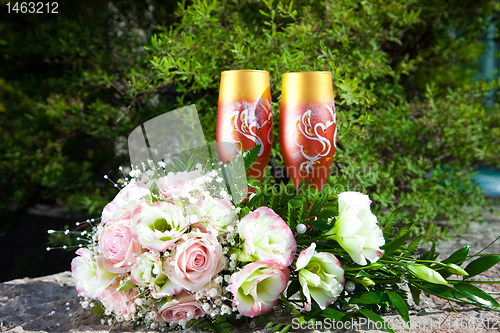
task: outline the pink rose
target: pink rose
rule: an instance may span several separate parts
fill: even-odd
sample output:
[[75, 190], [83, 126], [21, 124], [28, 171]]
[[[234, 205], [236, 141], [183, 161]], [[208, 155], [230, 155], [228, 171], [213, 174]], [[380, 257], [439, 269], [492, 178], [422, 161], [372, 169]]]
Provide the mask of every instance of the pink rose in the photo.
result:
[[237, 306], [239, 312], [244, 316], [251, 317], [271, 312], [273, 307], [278, 303], [279, 297], [283, 292], [287, 286], [289, 280], [290, 272], [288, 268], [282, 268], [278, 263], [271, 261], [258, 261], [246, 265], [241, 271], [233, 274], [230, 279], [230, 289], [233, 296], [233, 306]]
[[106, 224], [99, 238], [99, 245], [102, 251], [104, 257], [102, 261], [103, 265], [109, 272], [116, 273], [124, 273], [130, 271], [132, 266], [135, 262], [138, 255], [145, 251], [133, 238], [130, 229], [130, 222], [128, 219], [124, 219], [114, 222], [110, 222]]
[[161, 193], [165, 198], [169, 198], [175, 195], [179, 195], [183, 192], [188, 192], [196, 188], [196, 184], [195, 179], [203, 179], [199, 177], [203, 176], [197, 171], [192, 171], [190, 172], [180, 172], [162, 177], [157, 181], [160, 195]]
[[122, 218], [133, 212], [139, 204], [141, 200], [145, 195], [150, 194], [150, 190], [137, 186], [133, 179], [126, 187], [120, 190], [120, 191], [112, 201], [106, 205], [102, 213], [101, 219], [101, 223], [104, 224], [111, 220], [117, 220]]
[[222, 247], [218, 242], [216, 237], [210, 234], [193, 233], [187, 234], [177, 241], [175, 248], [165, 262], [163, 269], [168, 278], [176, 284], [181, 286], [190, 291], [195, 292], [201, 290], [215, 275], [221, 271], [225, 264], [226, 260], [222, 253]]
[[261, 207], [242, 218], [238, 226], [238, 231], [241, 238], [244, 242], [242, 248], [249, 261], [258, 261], [271, 260], [277, 262], [283, 267], [289, 266], [293, 261], [296, 250], [296, 242], [292, 231], [285, 221], [271, 209], [267, 207]]
[[116, 284], [106, 289], [105, 289], [101, 295], [101, 300], [106, 309], [112, 311], [116, 316], [120, 316], [125, 320], [131, 320], [136, 310], [134, 302], [134, 297], [139, 293], [133, 290], [121, 291], [116, 291], [116, 287], [118, 287], [118, 284]]
[[202, 308], [202, 304], [196, 300], [194, 296], [186, 292], [183, 292], [178, 295], [171, 301], [164, 304], [158, 311], [158, 316], [156, 317], [156, 321], [161, 322], [175, 323], [179, 323], [182, 321], [186, 322], [192, 319], [200, 317], [204, 315], [204, 312]]

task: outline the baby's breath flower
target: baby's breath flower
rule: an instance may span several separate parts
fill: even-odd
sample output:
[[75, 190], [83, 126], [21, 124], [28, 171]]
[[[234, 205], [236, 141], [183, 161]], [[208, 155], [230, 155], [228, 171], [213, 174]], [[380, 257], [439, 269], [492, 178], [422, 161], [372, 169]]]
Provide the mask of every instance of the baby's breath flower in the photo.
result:
[[154, 320], [156, 318], [157, 314], [153, 311], [152, 311], [148, 313], [148, 318], [152, 320]]
[[214, 297], [217, 296], [217, 289], [215, 288], [211, 288], [213, 289], [210, 289], [208, 294], [210, 297]]
[[225, 305], [222, 305], [221, 309], [221, 313], [222, 315], [227, 314], [231, 314], [231, 308], [227, 305], [223, 304]]
[[179, 321], [179, 325], [184, 329], [187, 323], [187, 320], [186, 319], [182, 319]]

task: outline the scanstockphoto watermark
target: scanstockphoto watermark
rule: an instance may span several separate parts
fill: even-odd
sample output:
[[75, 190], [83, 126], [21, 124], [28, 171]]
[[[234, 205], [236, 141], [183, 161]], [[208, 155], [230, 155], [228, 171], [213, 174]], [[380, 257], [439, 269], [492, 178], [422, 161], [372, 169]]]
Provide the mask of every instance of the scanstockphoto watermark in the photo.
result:
[[[338, 183], [332, 184], [329, 181], [324, 184], [324, 189], [339, 192], [351, 191], [366, 192], [366, 186], [367, 182], [375, 182], [378, 177], [378, 166], [345, 166], [341, 168], [333, 165], [332, 168], [320, 167], [314, 168], [312, 172], [306, 173], [302, 170], [298, 170], [292, 166], [285, 167], [283, 166], [274, 166], [271, 173], [271, 167], [269, 166], [263, 171], [251, 166], [250, 168], [255, 174], [259, 174], [265, 181], [268, 177], [273, 180], [286, 178], [296, 173], [301, 175], [301, 178], [309, 178], [314, 177], [323, 178], [327, 175], [338, 181]], [[282, 188], [276, 188], [277, 191], [290, 191], [290, 189], [286, 187]], [[312, 188], [316, 186], [311, 183]], [[289, 195], [294, 193], [285, 193]]]
[[394, 317], [382, 322], [375, 322], [366, 318], [351, 319], [350, 321], [336, 321], [330, 318], [326, 318], [321, 321], [301, 321], [297, 318], [292, 319], [292, 329], [299, 330], [330, 330], [334, 329], [339, 330], [343, 329], [370, 330], [384, 330], [425, 331], [441, 329], [463, 329], [469, 331], [473, 331], [496, 330], [500, 329], [500, 318], [452, 318], [448, 320], [443, 320], [439, 318], [433, 318], [423, 321], [415, 321], [411, 320], [409, 324], [401, 318]]
[[382, 329], [386, 330], [395, 328], [388, 322], [374, 322], [366, 318], [360, 318], [357, 320], [352, 319], [349, 321], [336, 321], [330, 318], [326, 318], [321, 321], [301, 321], [297, 318], [292, 319], [292, 329], [313, 330], [329, 330], [334, 329], [338, 330], [347, 329], [347, 330], [354, 329], [362, 329], [366, 330], [375, 329], [381, 330]]
[[[268, 165], [266, 169], [272, 168], [275, 178], [281, 178], [286, 177], [292, 174], [298, 173], [304, 176], [311, 176], [316, 177], [326, 173], [330, 176], [338, 178], [343, 177], [350, 179], [355, 179], [359, 178], [363, 179], [370, 178], [377, 178], [379, 169], [377, 165], [370, 165], [366, 166], [358, 165], [352, 165], [340, 166], [334, 165], [330, 168], [323, 166], [314, 167], [310, 171], [300, 170], [293, 166], [278, 166], [280, 165], [272, 167]], [[254, 166], [249, 167], [254, 173], [264, 177], [266, 176], [266, 172], [259, 169]]]

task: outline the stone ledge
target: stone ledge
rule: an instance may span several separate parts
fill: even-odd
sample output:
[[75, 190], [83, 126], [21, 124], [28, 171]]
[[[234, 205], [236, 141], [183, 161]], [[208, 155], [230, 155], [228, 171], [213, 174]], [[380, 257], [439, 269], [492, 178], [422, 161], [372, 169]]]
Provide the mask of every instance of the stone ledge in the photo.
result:
[[100, 324], [100, 319], [89, 310], [82, 309], [79, 303], [71, 272], [63, 272], [58, 274], [43, 277], [18, 279], [6, 282], [0, 284], [0, 327], [2, 332], [45, 332], [49, 333], [64, 332], [152, 332], [139, 327], [134, 328], [131, 324], [123, 324], [116, 330]]

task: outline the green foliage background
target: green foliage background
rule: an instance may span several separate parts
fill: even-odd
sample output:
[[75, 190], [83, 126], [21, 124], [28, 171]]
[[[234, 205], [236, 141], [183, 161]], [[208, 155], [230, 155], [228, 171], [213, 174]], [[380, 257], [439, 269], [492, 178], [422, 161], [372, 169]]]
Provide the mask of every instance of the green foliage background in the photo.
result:
[[337, 108], [338, 144], [330, 186], [347, 190], [362, 190], [373, 198], [372, 206], [377, 214], [386, 214], [390, 208], [404, 204], [403, 216], [418, 219], [420, 228], [425, 227], [429, 235], [439, 231], [435, 219], [452, 221], [450, 226], [459, 226], [474, 217], [476, 209], [485, 205], [485, 199], [471, 181], [472, 170], [481, 165], [500, 167], [500, 121], [497, 100], [486, 109], [485, 96], [498, 82], [472, 82], [476, 60], [483, 50], [482, 35], [490, 21], [497, 22], [499, 6], [494, 0], [437, 2], [426, 0], [377, 1], [338, 0], [314, 1], [229, 0], [223, 1], [146, 1], [118, 0], [90, 2], [46, 23], [21, 33], [14, 33], [11, 26], [0, 23], [2, 56], [0, 64], [0, 214], [4, 215], [39, 202], [53, 203], [99, 215], [101, 209], [117, 192], [101, 178], [105, 173], [117, 179], [117, 166], [127, 164], [125, 137], [139, 124], [169, 110], [196, 102], [207, 138], [214, 141], [220, 72], [231, 69], [262, 69], [270, 72], [275, 130], [274, 161], [281, 163], [277, 131], [282, 74], [291, 71], [331, 71]]

